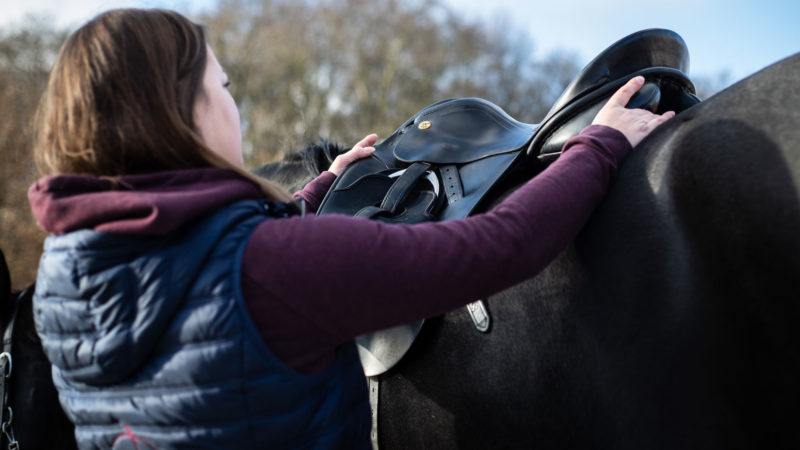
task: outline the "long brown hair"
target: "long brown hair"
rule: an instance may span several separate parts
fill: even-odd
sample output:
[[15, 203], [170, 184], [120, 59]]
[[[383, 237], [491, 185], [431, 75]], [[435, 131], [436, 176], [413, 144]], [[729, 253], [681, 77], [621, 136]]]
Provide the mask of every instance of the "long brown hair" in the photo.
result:
[[285, 190], [230, 163], [207, 147], [197, 131], [193, 116], [195, 100], [201, 93], [207, 55], [206, 41], [203, 28], [174, 11], [154, 9], [116, 9], [100, 14], [72, 34], [61, 47], [36, 117], [37, 137], [34, 150], [37, 166], [43, 174], [75, 173], [107, 177], [191, 168], [218, 167], [232, 169], [260, 185], [265, 194], [273, 200], [288, 201], [292, 197]]

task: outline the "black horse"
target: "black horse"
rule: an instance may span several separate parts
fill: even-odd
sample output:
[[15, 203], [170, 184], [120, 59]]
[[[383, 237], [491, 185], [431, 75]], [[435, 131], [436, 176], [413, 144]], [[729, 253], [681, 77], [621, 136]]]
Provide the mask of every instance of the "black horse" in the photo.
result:
[[0, 437], [1, 448], [44, 449], [70, 449], [77, 448], [74, 437], [74, 426], [67, 418], [60, 406], [56, 390], [51, 377], [51, 366], [44, 353], [33, 323], [32, 285], [22, 291], [12, 291], [8, 268], [2, 252], [0, 250], [0, 329], [4, 336], [4, 344], [2, 365], [5, 370], [0, 376], [4, 377], [0, 394], [3, 411], [3, 422]]
[[[756, 74], [677, 116], [642, 142], [621, 169], [617, 182], [576, 241], [540, 275], [486, 300], [493, 323], [490, 333], [479, 333], [465, 309], [428, 321], [404, 360], [380, 378], [378, 424], [380, 448], [799, 448], [800, 436], [794, 427], [795, 408], [800, 398], [800, 333], [795, 325], [800, 319], [800, 238], [800, 108], [800, 54]], [[495, 203], [531, 176], [520, 172], [505, 184]], [[310, 173], [301, 181], [293, 180], [295, 188], [317, 173]]]
[[[800, 444], [793, 416], [800, 396], [800, 352], [796, 349], [800, 336], [794, 324], [800, 320], [800, 240], [794, 235], [800, 227], [800, 76], [800, 54], [756, 74], [677, 116], [643, 141], [622, 167], [616, 184], [573, 244], [538, 276], [486, 300], [493, 323], [489, 333], [479, 333], [465, 310], [458, 310], [427, 321], [410, 352], [395, 368], [381, 376], [379, 410], [380, 445], [386, 448], [797, 448]], [[54, 394], [38, 400], [29, 393], [52, 389], [49, 368], [16, 359], [13, 377], [23, 370], [28, 398], [18, 401], [14, 421], [20, 443], [23, 424], [41, 439], [64, 439], [39, 416], [24, 417], [24, 404], [47, 412], [60, 411]], [[329, 163], [336, 150], [322, 145], [258, 173], [292, 171], [284, 180], [291, 189], [301, 185]], [[21, 355], [35, 347], [32, 321], [20, 319], [17, 327], [30, 338]], [[496, 201], [525, 181], [522, 173], [506, 182]], [[30, 445], [41, 448], [65, 448], [64, 441]]]
[[408, 356], [380, 380], [379, 440], [382, 448], [799, 448], [800, 437], [795, 428], [796, 406], [800, 398], [800, 327], [800, 198], [800, 54], [760, 72], [677, 116], [642, 142], [621, 169], [615, 186], [571, 247], [538, 276], [487, 300], [494, 327], [489, 334], [478, 333], [466, 311], [455, 311], [425, 325]]

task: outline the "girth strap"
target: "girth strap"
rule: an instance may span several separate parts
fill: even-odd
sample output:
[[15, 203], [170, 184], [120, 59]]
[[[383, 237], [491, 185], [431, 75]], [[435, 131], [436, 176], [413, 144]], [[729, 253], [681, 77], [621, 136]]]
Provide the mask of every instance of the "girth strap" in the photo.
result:
[[373, 450], [379, 450], [378, 418], [379, 404], [379, 391], [380, 375], [372, 377], [367, 377], [367, 381], [369, 393], [369, 399], [371, 414], [371, 424], [370, 439]]

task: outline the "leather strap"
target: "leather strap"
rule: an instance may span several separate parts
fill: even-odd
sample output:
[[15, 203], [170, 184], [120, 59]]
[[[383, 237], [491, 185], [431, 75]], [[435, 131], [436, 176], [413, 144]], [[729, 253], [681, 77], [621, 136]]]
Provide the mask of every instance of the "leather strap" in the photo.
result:
[[460, 176], [459, 175], [457, 165], [445, 165], [440, 168], [442, 178], [442, 182], [448, 203], [448, 205], [458, 202], [463, 198], [463, 190]]
[[394, 182], [385, 195], [380, 207], [368, 206], [363, 208], [354, 215], [360, 217], [374, 218], [380, 216], [392, 217], [401, 211], [401, 205], [418, 181], [425, 176], [426, 172], [432, 167], [429, 163], [417, 162], [407, 168]]
[[379, 450], [378, 419], [379, 386], [380, 376], [375, 376], [373, 377], [367, 377], [367, 381], [369, 393], [369, 400], [371, 415], [371, 425], [370, 438], [373, 450]]
[[393, 215], [399, 212], [401, 205], [412, 189], [425, 174], [430, 169], [431, 165], [423, 162], [416, 162], [407, 168], [403, 174], [398, 178], [387, 192], [381, 205], [381, 208], [388, 211]]

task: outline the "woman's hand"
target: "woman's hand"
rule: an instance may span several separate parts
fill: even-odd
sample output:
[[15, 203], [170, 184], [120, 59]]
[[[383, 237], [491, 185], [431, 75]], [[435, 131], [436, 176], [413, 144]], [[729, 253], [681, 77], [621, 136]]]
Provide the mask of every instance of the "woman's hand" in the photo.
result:
[[371, 155], [375, 150], [373, 146], [377, 140], [377, 134], [370, 134], [357, 143], [348, 151], [336, 157], [328, 170], [338, 176], [349, 164], [357, 160]]
[[646, 136], [658, 126], [675, 116], [674, 111], [668, 111], [660, 115], [655, 114], [643, 109], [630, 109], [624, 108], [631, 98], [645, 83], [644, 77], [638, 76], [630, 80], [611, 96], [607, 103], [602, 107], [593, 120], [592, 124], [605, 125], [616, 129], [623, 133], [634, 148]]

